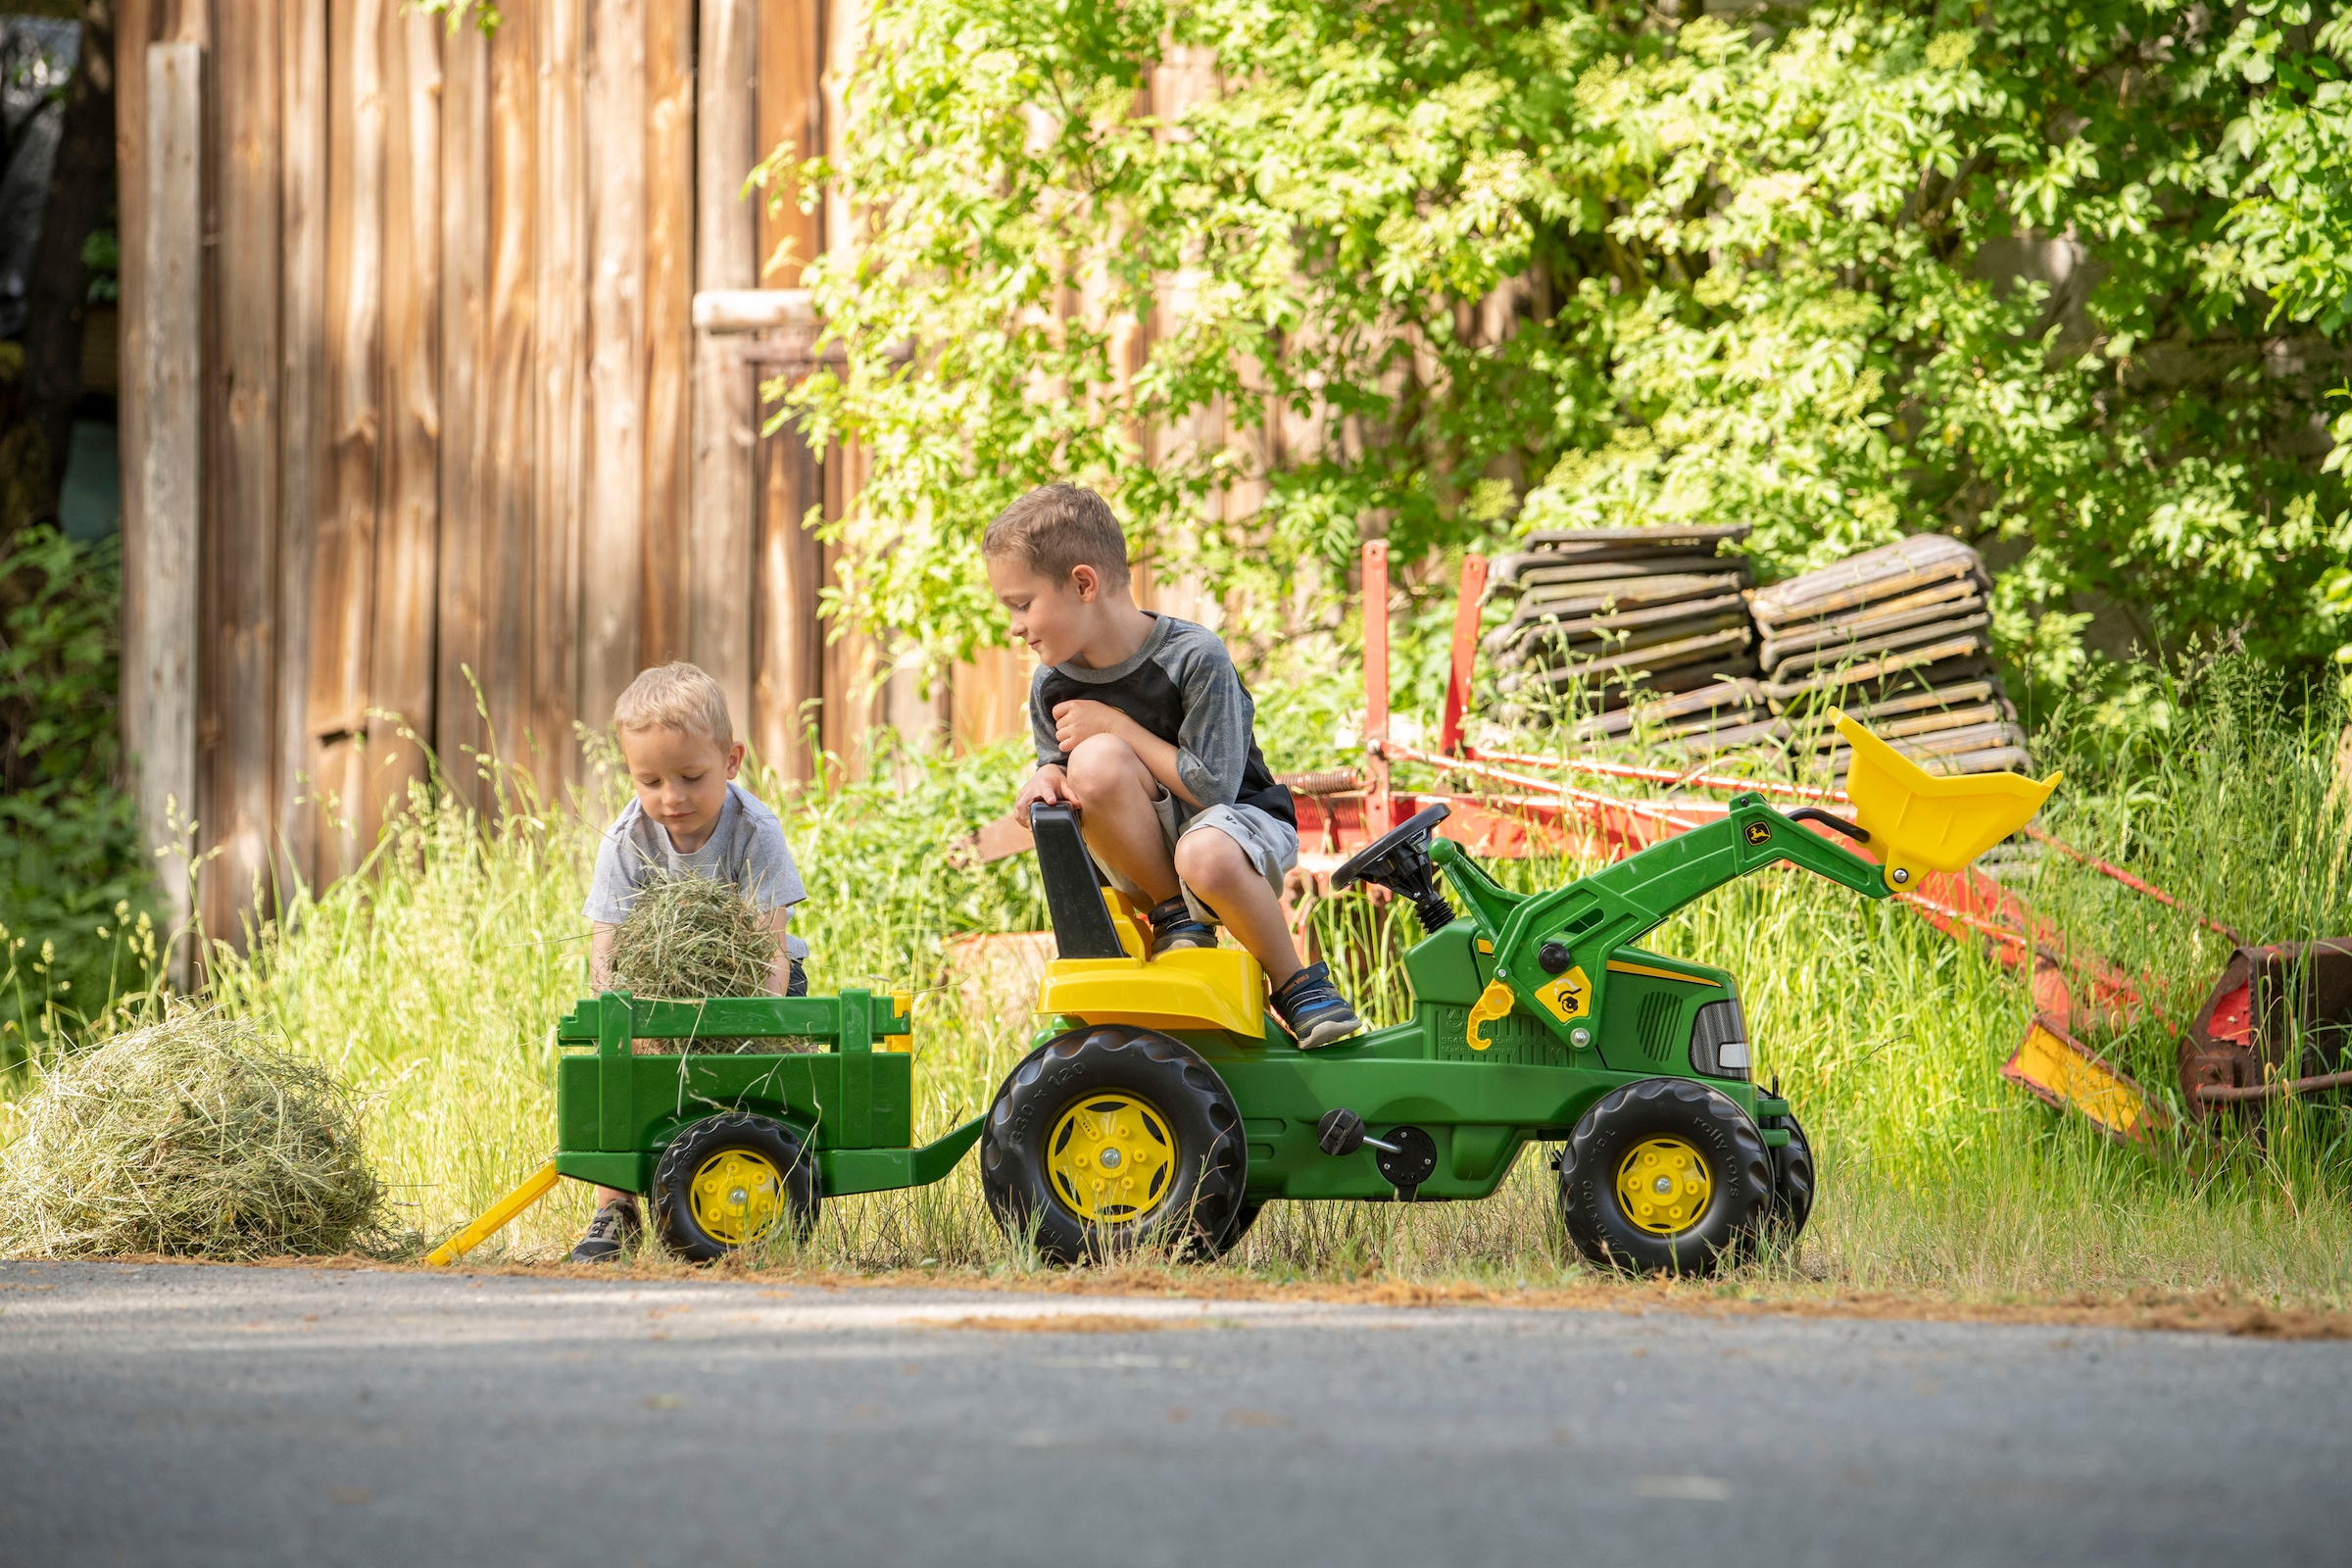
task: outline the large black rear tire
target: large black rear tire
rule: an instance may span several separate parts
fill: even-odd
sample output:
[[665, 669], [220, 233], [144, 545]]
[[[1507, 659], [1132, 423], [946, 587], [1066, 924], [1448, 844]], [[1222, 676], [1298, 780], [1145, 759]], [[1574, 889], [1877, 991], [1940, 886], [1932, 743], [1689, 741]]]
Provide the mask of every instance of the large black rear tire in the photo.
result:
[[1774, 1202], [1772, 1169], [1760, 1132], [1748, 1115], [1723, 1094], [1690, 1079], [1659, 1078], [1629, 1084], [1608, 1094], [1579, 1121], [1559, 1162], [1559, 1200], [1567, 1233], [1582, 1255], [1600, 1267], [1645, 1273], [1703, 1272], [1745, 1253], [1760, 1236]]
[[1041, 1255], [1058, 1264], [1115, 1256], [1145, 1245], [1170, 1246], [1190, 1255], [1213, 1255], [1232, 1232], [1241, 1206], [1247, 1157], [1238, 1106], [1221, 1079], [1199, 1054], [1173, 1037], [1136, 1026], [1106, 1025], [1071, 1031], [1040, 1047], [1005, 1078], [992, 1106], [980, 1143], [982, 1185], [991, 1211], [1009, 1237], [1032, 1236]]

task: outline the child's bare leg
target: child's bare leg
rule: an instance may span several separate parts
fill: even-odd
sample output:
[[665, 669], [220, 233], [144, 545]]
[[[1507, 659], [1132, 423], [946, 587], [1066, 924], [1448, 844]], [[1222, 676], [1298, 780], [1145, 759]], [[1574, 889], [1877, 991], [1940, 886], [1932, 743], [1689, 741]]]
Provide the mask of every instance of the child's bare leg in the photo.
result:
[[1065, 765], [1070, 794], [1081, 812], [1082, 833], [1092, 855], [1141, 890], [1155, 904], [1173, 897], [1179, 892], [1178, 873], [1152, 802], [1161, 787], [1132, 749], [1114, 736], [1097, 735], [1083, 739], [1071, 753]]
[[1185, 887], [1206, 904], [1263, 967], [1271, 984], [1279, 988], [1301, 967], [1277, 896], [1241, 847], [1224, 832], [1208, 826], [1183, 836], [1174, 850], [1174, 866]]

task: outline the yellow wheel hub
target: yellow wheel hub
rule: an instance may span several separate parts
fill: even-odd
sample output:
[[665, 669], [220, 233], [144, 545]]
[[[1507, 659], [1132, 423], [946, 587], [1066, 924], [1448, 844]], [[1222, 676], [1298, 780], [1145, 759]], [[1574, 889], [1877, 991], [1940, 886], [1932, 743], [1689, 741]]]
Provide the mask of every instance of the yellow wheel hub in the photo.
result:
[[742, 1247], [764, 1237], [780, 1220], [788, 1202], [783, 1174], [764, 1156], [740, 1149], [723, 1151], [708, 1158], [694, 1174], [689, 1190], [692, 1212], [697, 1225], [712, 1239], [728, 1247]]
[[1622, 1163], [1617, 1178], [1617, 1195], [1628, 1217], [1642, 1229], [1662, 1236], [1675, 1236], [1687, 1230], [1706, 1211], [1712, 1192], [1712, 1176], [1694, 1147], [1678, 1138], [1662, 1137], [1646, 1140], [1631, 1151]]
[[1064, 1204], [1083, 1219], [1097, 1224], [1123, 1225], [1141, 1222], [1154, 1211], [1172, 1184], [1175, 1160], [1174, 1141], [1165, 1117], [1148, 1101], [1119, 1091], [1086, 1096], [1063, 1112], [1048, 1144], [1047, 1171]]

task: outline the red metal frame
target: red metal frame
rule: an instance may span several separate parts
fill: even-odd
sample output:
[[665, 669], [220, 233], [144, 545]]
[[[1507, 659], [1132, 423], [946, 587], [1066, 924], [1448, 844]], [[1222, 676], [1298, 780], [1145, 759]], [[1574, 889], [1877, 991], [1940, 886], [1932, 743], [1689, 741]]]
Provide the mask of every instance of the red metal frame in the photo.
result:
[[1459, 579], [1456, 613], [1452, 632], [1448, 683], [1440, 734], [1439, 751], [1448, 757], [1463, 755], [1463, 725], [1469, 703], [1488, 568], [1486, 558], [1476, 554], [1466, 555]]
[[1390, 704], [1388, 546], [1384, 540], [1367, 541], [1362, 548], [1363, 639], [1365, 662], [1365, 741], [1371, 784], [1366, 803], [1365, 826], [1369, 837], [1377, 838], [1394, 824], [1388, 755]]

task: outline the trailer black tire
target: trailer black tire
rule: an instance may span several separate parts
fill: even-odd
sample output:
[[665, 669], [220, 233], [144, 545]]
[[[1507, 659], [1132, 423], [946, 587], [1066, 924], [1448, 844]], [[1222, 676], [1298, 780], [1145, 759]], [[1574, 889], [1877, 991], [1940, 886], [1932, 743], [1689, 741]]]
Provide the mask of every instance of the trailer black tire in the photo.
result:
[[[797, 1239], [805, 1240], [815, 1225], [823, 1192], [815, 1158], [802, 1134], [777, 1120], [746, 1112], [724, 1112], [685, 1125], [674, 1135], [658, 1163], [652, 1194], [656, 1233], [670, 1250], [688, 1261], [710, 1261], [779, 1234], [787, 1224]], [[730, 1153], [738, 1156], [740, 1172], [774, 1183], [784, 1208], [756, 1233], [729, 1235], [722, 1213], [710, 1207], [710, 1193], [698, 1215], [695, 1181]]]
[[[1757, 1125], [1732, 1100], [1690, 1079], [1656, 1078], [1626, 1085], [1607, 1095], [1579, 1121], [1559, 1161], [1559, 1200], [1566, 1231], [1581, 1254], [1600, 1267], [1644, 1273], [1702, 1272], [1746, 1253], [1758, 1239], [1771, 1211], [1774, 1188], [1771, 1163]], [[1648, 1148], [1679, 1149], [1703, 1195], [1703, 1205], [1667, 1235], [1645, 1227], [1628, 1209], [1620, 1189], [1635, 1159]]]
[[1761, 1118], [1765, 1128], [1783, 1128], [1790, 1134], [1788, 1146], [1769, 1151], [1774, 1190], [1773, 1224], [1782, 1243], [1793, 1243], [1806, 1225], [1814, 1200], [1816, 1183], [1815, 1168], [1808, 1140], [1793, 1112]]
[[[1196, 1052], [1170, 1036], [1134, 1025], [1101, 1025], [1071, 1031], [1040, 1046], [1002, 1083], [979, 1143], [983, 1189], [989, 1207], [1008, 1237], [1032, 1236], [1041, 1255], [1057, 1264], [1113, 1256], [1146, 1244], [1171, 1246], [1182, 1255], [1214, 1256], [1233, 1230], [1242, 1202], [1248, 1158], [1239, 1109], [1221, 1078]], [[1097, 1124], [1120, 1129], [1101, 1147], [1122, 1149], [1123, 1170], [1148, 1183], [1144, 1191], [1119, 1194], [1076, 1186], [1077, 1130]]]

